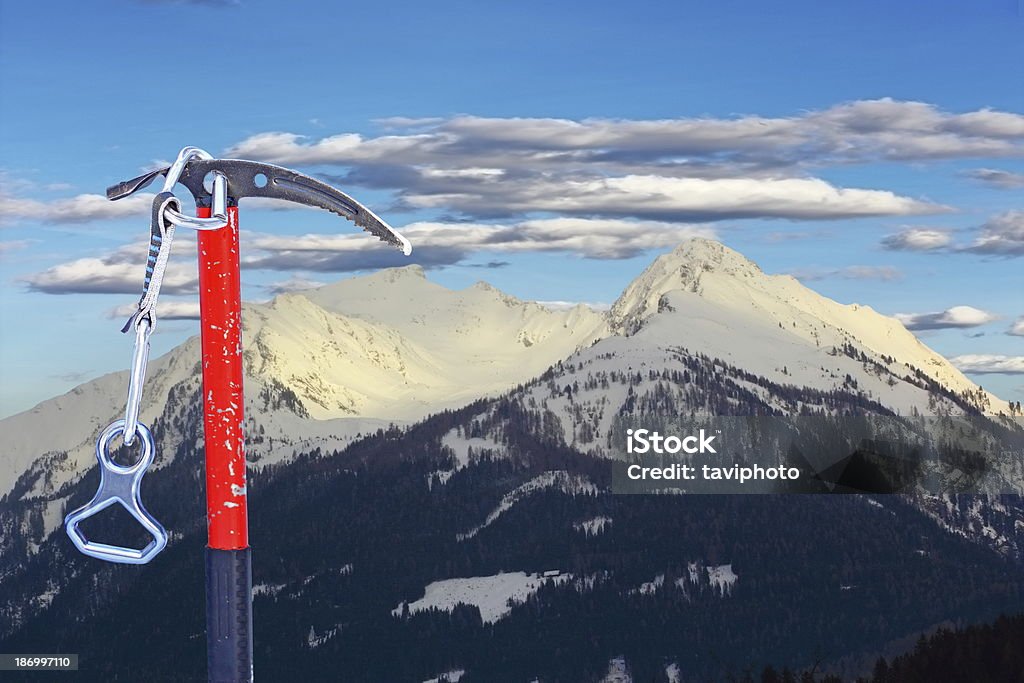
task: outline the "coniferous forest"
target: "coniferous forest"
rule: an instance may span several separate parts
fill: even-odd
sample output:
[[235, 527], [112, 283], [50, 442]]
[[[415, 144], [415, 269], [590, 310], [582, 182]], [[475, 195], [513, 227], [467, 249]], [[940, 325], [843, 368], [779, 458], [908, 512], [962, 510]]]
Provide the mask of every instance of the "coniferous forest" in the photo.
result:
[[[944, 623], [981, 623], [1024, 610], [1024, 577], [1013, 560], [944, 530], [902, 496], [616, 496], [608, 493], [609, 462], [582, 454], [552, 438], [545, 420], [511, 400], [488, 403], [489, 419], [479, 419], [481, 404], [440, 414], [406, 431], [394, 429], [370, 435], [341, 452], [300, 453], [294, 461], [255, 472], [251, 481], [251, 523], [254, 552], [256, 669], [265, 680], [423, 681], [449, 670], [466, 670], [462, 681], [597, 681], [613, 658], [623, 658], [635, 681], [666, 681], [670, 664], [697, 680], [739, 680], [768, 668], [797, 671], [883, 651], [895, 641]], [[201, 680], [205, 664], [201, 497], [181, 493], [200, 489], [198, 454], [182, 446], [182, 466], [155, 470], [145, 483], [152, 508], [180, 536], [159, 561], [143, 568], [103, 565], [77, 554], [59, 531], [37, 551], [10, 588], [22, 595], [43, 595], [57, 582], [63, 589], [51, 601], [19, 614], [6, 594], [3, 651], [34, 649], [47, 642], [54, 651], [82, 653], [82, 680]], [[555, 571], [569, 578], [548, 582], [501, 620], [485, 623], [477, 606], [411, 612], [399, 606], [418, 600], [430, 581], [520, 571]], [[545, 487], [526, 496], [468, 538], [509, 491], [549, 471], [565, 471], [594, 485], [578, 492]], [[442, 484], [435, 473], [453, 471], [454, 454], [441, 440], [452, 431], [493, 436], [504, 456], [480, 448]], [[712, 585], [702, 570], [694, 580], [689, 569], [729, 565], [739, 578], [730, 587]], [[602, 533], [580, 533], [579, 522], [601, 516], [612, 520]], [[67, 504], [80, 505], [95, 485], [91, 473]], [[91, 534], [113, 534], [118, 519], [98, 520]], [[905, 656], [891, 663], [891, 671], [909, 671], [915, 664]]]

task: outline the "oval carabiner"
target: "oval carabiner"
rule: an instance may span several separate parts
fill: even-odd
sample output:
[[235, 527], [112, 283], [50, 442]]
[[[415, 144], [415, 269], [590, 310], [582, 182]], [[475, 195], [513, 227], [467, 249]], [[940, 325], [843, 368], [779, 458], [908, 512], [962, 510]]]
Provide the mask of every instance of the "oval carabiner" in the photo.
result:
[[[97, 492], [87, 504], [67, 515], [65, 519], [65, 528], [74, 545], [83, 553], [95, 558], [115, 563], [146, 564], [167, 546], [168, 536], [162, 525], [144, 508], [140, 496], [140, 486], [142, 478], [153, 460], [155, 448], [152, 434], [145, 424], [138, 423], [136, 428], [142, 450], [139, 460], [131, 466], [120, 466], [111, 459], [109, 449], [111, 441], [125, 430], [125, 420], [116, 420], [101, 433], [96, 443], [96, 456], [100, 466], [101, 479]], [[153, 538], [143, 550], [89, 541], [78, 527], [81, 522], [116, 503], [121, 504], [145, 529]]]
[[[194, 217], [183, 214], [172, 208], [168, 207], [165, 212], [166, 219], [177, 226], [190, 228], [198, 230], [215, 230], [223, 227], [228, 223], [227, 212], [227, 186], [226, 177], [221, 173], [214, 171], [213, 175], [211, 216], [207, 218]], [[213, 156], [200, 148], [189, 146], [182, 149], [173, 164], [168, 168], [163, 188], [163, 192], [173, 192], [173, 188], [180, 178], [188, 162], [194, 158], [202, 160], [212, 160]]]

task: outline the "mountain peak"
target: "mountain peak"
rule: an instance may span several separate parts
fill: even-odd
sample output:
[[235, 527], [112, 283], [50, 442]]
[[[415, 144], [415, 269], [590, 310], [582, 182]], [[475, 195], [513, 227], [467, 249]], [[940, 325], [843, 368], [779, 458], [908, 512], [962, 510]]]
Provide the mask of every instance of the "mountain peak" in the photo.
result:
[[426, 279], [425, 269], [419, 264], [412, 264], [406, 266], [391, 268], [379, 271], [389, 281], [394, 282], [405, 279]]
[[702, 278], [708, 273], [739, 279], [764, 278], [764, 274], [757, 265], [737, 252], [714, 240], [703, 238], [690, 238], [668, 253], [660, 256], [631, 283], [611, 308], [609, 315], [614, 328], [628, 334], [636, 330], [642, 320], [659, 309], [662, 296], [671, 291], [678, 290], [700, 293]]
[[712, 270], [736, 273], [761, 273], [761, 268], [738, 252], [717, 241], [705, 238], [694, 237], [683, 242], [669, 253], [661, 256], [652, 265], [662, 261], [663, 267], [694, 266], [706, 271]]

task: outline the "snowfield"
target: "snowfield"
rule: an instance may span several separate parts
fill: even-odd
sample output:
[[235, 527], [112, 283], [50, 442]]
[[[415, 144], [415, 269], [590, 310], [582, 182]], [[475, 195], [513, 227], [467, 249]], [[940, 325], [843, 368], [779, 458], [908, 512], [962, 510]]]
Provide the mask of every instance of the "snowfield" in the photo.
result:
[[425, 587], [424, 597], [410, 603], [402, 603], [392, 610], [392, 616], [401, 617], [407, 604], [410, 614], [434, 608], [444, 611], [450, 611], [459, 604], [473, 605], [479, 608], [484, 623], [494, 623], [510, 613], [515, 604], [520, 604], [547, 582], [560, 584], [573, 579], [570, 574], [549, 572], [539, 573], [510, 572], [489, 576], [447, 579], [431, 583]]

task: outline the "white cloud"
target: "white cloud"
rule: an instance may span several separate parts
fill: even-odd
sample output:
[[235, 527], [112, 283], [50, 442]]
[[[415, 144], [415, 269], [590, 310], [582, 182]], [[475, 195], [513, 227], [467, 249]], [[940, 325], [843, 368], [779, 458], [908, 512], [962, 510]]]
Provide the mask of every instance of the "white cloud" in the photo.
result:
[[404, 129], [424, 127], [440, 123], [445, 119], [438, 117], [414, 117], [394, 116], [375, 119], [374, 122], [386, 129]]
[[576, 179], [548, 178], [509, 179], [466, 186], [461, 192], [418, 194], [414, 192], [404, 195], [405, 202], [414, 208], [452, 209], [471, 215], [517, 214], [531, 212], [550, 212], [568, 215], [631, 217], [678, 222], [690, 222], [747, 217], [770, 217], [800, 219], [824, 219], [869, 216], [933, 213], [944, 211], [944, 207], [899, 196], [887, 191], [837, 188], [822, 180], [805, 178], [678, 178], [653, 175], [630, 175], [619, 177]]
[[365, 140], [361, 135], [350, 133], [341, 134], [324, 138], [314, 143], [303, 143], [303, 136], [282, 132], [269, 132], [255, 135], [240, 142], [227, 150], [225, 156], [257, 159], [282, 164], [318, 165], [325, 164], [347, 164], [355, 162], [382, 161], [390, 155], [408, 155], [413, 152], [421, 153], [429, 146], [431, 135], [382, 136]]
[[1024, 210], [1012, 210], [994, 216], [980, 226], [970, 231], [974, 236], [970, 242], [953, 244], [953, 230], [934, 228], [909, 228], [897, 233], [885, 236], [880, 242], [883, 247], [890, 250], [917, 251], [934, 253], [947, 251], [1011, 257], [1024, 255]]
[[[568, 215], [640, 218], [681, 222], [748, 216], [813, 219], [940, 212], [944, 207], [884, 190], [837, 187], [806, 175], [807, 168], [891, 159], [904, 160], [970, 157], [1010, 157], [1024, 155], [1024, 115], [987, 109], [961, 113], [948, 112], [926, 103], [885, 99], [848, 102], [787, 117], [682, 118], [653, 120], [455, 117], [410, 119], [395, 117], [378, 122], [393, 132], [373, 137], [346, 132], [313, 141], [289, 132], [265, 132], [246, 138], [228, 149], [226, 154], [292, 165], [319, 165], [347, 169], [337, 180], [396, 191], [402, 204], [459, 212], [478, 218], [519, 215], [534, 210]], [[5, 191], [0, 197], [0, 212], [7, 221], [26, 219], [65, 223], [145, 215], [152, 195], [138, 195], [112, 203], [96, 193], [49, 201], [14, 196]], [[981, 169], [978, 176], [1005, 183], [1013, 174]]]
[[583, 216], [628, 217], [685, 222], [737, 217], [773, 217], [813, 219], [940, 212], [946, 207], [879, 189], [838, 187], [806, 175], [809, 168], [887, 160], [1014, 156], [1024, 155], [1024, 115], [986, 110], [957, 114], [923, 103], [885, 99], [852, 102], [788, 117], [691, 118], [650, 120], [454, 117], [445, 119], [385, 120], [390, 133], [373, 137], [348, 132], [315, 140], [287, 132], [264, 132], [238, 142], [225, 153], [290, 165], [328, 166], [342, 170], [331, 181], [396, 191], [401, 206], [459, 212], [473, 218], [513, 217], [533, 210]]
[[979, 228], [980, 233], [972, 243], [962, 248], [962, 250], [975, 253], [1010, 256], [1017, 256], [1024, 255], [1024, 210], [1017, 210], [1007, 212], [993, 217]]
[[[237, 142], [225, 154], [293, 165], [329, 166], [342, 172], [331, 180], [396, 191], [399, 207], [428, 208], [479, 220], [518, 218], [535, 211], [570, 216], [697, 222], [742, 217], [771, 217], [804, 220], [935, 213], [947, 207], [882, 189], [838, 187], [807, 175], [808, 168], [891, 159], [904, 160], [982, 156], [1021, 156], [1024, 151], [1024, 116], [985, 109], [962, 113], [946, 112], [930, 104], [885, 99], [850, 102], [786, 117], [679, 118], [654, 120], [455, 117], [418, 119], [395, 117], [378, 122], [391, 131], [377, 136], [343, 133], [313, 140], [288, 132], [263, 132]], [[137, 195], [113, 203], [94, 193], [49, 202], [7, 194], [0, 195], [0, 212], [7, 221], [23, 219], [68, 223], [142, 215], [148, 211], [151, 195]]]
[[950, 359], [951, 363], [963, 372], [977, 374], [1024, 374], [1024, 356], [1010, 356], [990, 354], [970, 354], [955, 357]]
[[[508, 224], [412, 223], [401, 230], [416, 246], [412, 260], [380, 245], [376, 239], [363, 233], [290, 235], [244, 234], [243, 269], [308, 272], [341, 272], [367, 270], [418, 263], [428, 268], [460, 264], [499, 268], [504, 262], [473, 264], [466, 261], [479, 252], [507, 254], [537, 252], [561, 252], [594, 259], [619, 259], [632, 257], [649, 250], [670, 248], [691, 237], [715, 238], [715, 229], [702, 225], [679, 225], [665, 222], [616, 219], [554, 218], [522, 221]], [[54, 294], [89, 293], [140, 295], [146, 254], [142, 245], [126, 245], [105, 256], [78, 258], [21, 279], [33, 291]], [[195, 293], [198, 283], [195, 261], [195, 241], [191, 234], [178, 232], [188, 237], [176, 240], [161, 291], [168, 294]], [[324, 284], [299, 275], [267, 287], [275, 294]]]
[[[53, 294], [91, 293], [117, 294], [141, 296], [147, 253], [146, 245], [133, 244], [124, 246], [102, 257], [85, 257], [59, 264], [21, 279], [32, 291]], [[194, 239], [175, 239], [172, 256], [168, 264], [161, 292], [169, 294], [192, 293], [197, 292], [198, 280]]]
[[34, 242], [34, 240], [24, 239], [22, 240], [14, 240], [0, 241], [0, 256], [2, 256], [18, 250], [25, 248]]
[[[198, 299], [190, 301], [179, 301], [162, 298], [158, 301], [157, 312], [157, 320], [198, 320], [200, 316], [200, 307]], [[137, 304], [131, 303], [116, 307], [108, 312], [108, 318], [128, 318], [137, 311]]]
[[953, 242], [950, 230], [931, 228], [909, 228], [898, 233], [891, 234], [884, 237], [881, 242], [884, 248], [892, 250], [931, 251], [946, 248]]
[[466, 159], [503, 158], [502, 168], [540, 163], [564, 164], [579, 161], [625, 162], [629, 160], [685, 166], [699, 160], [780, 167], [803, 164], [867, 162], [883, 159], [917, 159], [1021, 155], [1024, 138], [1024, 115], [985, 109], [959, 114], [947, 112], [927, 103], [883, 99], [850, 102], [789, 117], [682, 118], [653, 120], [521, 118], [493, 118], [462, 115], [447, 119], [385, 119], [387, 128], [416, 128], [423, 132], [366, 138], [356, 134], [343, 134], [312, 141], [294, 134], [279, 132], [263, 133], [243, 140], [228, 150], [229, 154], [285, 163], [349, 165], [355, 163], [417, 164], [451, 158], [453, 167], [464, 167]]
[[980, 168], [968, 172], [967, 175], [972, 178], [1000, 189], [1012, 189], [1024, 187], [1024, 174], [995, 169]]
[[143, 216], [150, 212], [153, 198], [152, 194], [142, 193], [116, 201], [110, 201], [105, 196], [96, 194], [82, 194], [69, 198], [43, 201], [4, 194], [0, 194], [0, 220], [7, 223], [23, 220], [33, 220], [55, 224], [82, 223], [91, 221]]
[[952, 307], [941, 312], [906, 314], [898, 314], [894, 316], [906, 327], [911, 330], [920, 330], [954, 328], [971, 328], [981, 326], [997, 320], [999, 316], [989, 312], [969, 306], [962, 305]]
[[616, 219], [550, 218], [523, 221], [511, 224], [449, 223], [417, 222], [400, 229], [415, 246], [412, 262], [392, 251], [371, 248], [377, 243], [371, 237], [360, 234], [310, 234], [299, 236], [262, 235], [253, 237], [249, 245], [260, 252], [246, 260], [247, 267], [279, 270], [344, 271], [417, 263], [430, 267], [449, 265], [461, 262], [475, 252], [510, 254], [532, 252], [569, 252], [585, 258], [602, 259], [630, 258], [648, 250], [673, 247], [689, 237], [715, 237], [715, 231], [708, 226], [696, 225], [683, 226], [665, 222]]
[[311, 279], [299, 276], [293, 276], [287, 280], [275, 282], [266, 287], [267, 291], [273, 295], [292, 292], [303, 291], [319, 288], [325, 284], [324, 282]]
[[1007, 334], [1014, 336], [1020, 336], [1024, 337], [1024, 316], [1015, 321], [1007, 332]]

